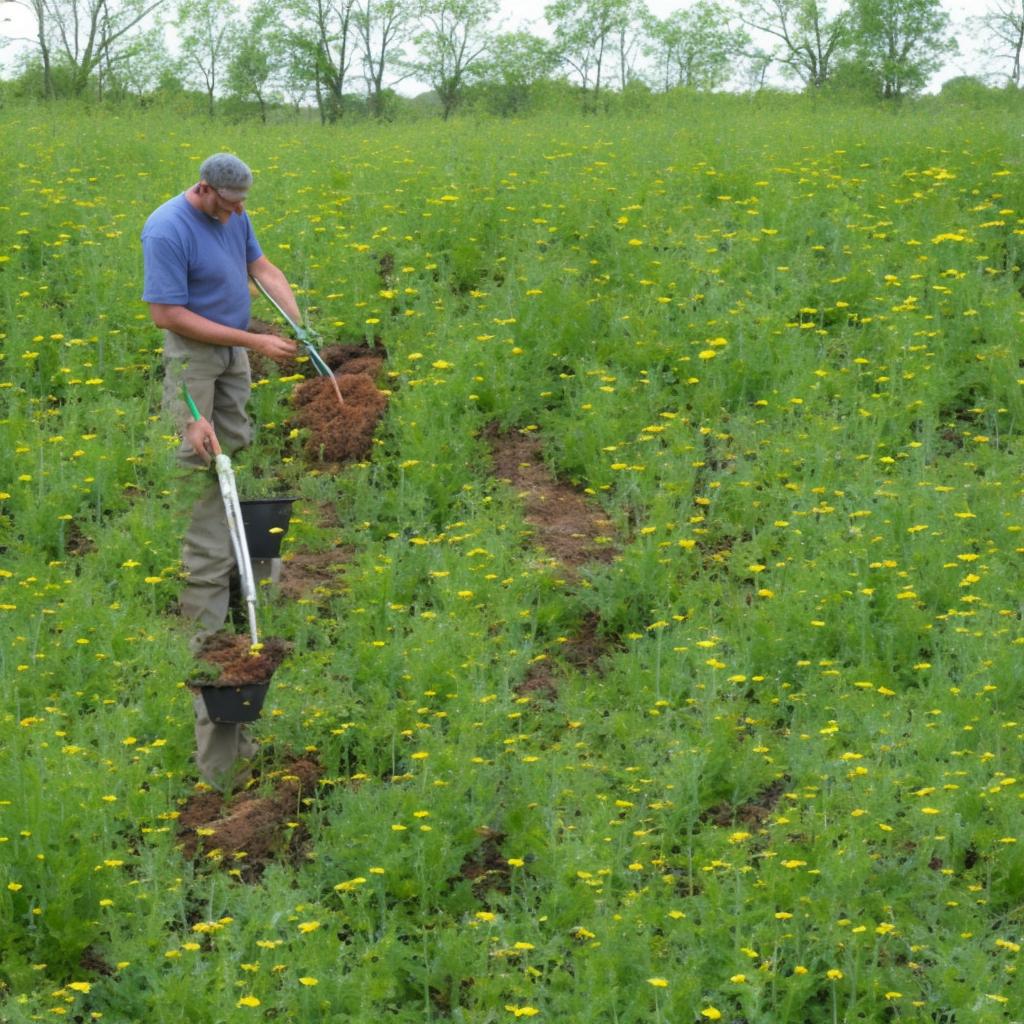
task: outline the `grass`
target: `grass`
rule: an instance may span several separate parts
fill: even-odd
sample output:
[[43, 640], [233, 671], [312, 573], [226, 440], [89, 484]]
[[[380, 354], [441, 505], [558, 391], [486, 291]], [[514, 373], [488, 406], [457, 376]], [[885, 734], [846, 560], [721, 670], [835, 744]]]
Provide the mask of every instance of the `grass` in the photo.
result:
[[[2, 342], [0, 644], [0, 1014], [6, 1019], [177, 1020], [185, 1004], [205, 1019], [516, 1020], [788, 1022], [1010, 1020], [1024, 1002], [1018, 970], [1024, 885], [1020, 822], [1021, 473], [1020, 264], [1024, 219], [1021, 141], [1009, 123], [950, 106], [843, 110], [790, 98], [715, 97], [636, 117], [329, 129], [162, 123], [152, 114], [50, 119], [33, 108], [0, 111], [4, 136], [15, 141], [0, 219]], [[159, 337], [140, 302], [139, 228], [151, 208], [191, 182], [206, 149], [235, 148], [258, 172], [250, 211], [265, 250], [287, 273], [325, 335], [384, 338], [391, 403], [371, 460], [329, 477], [302, 466], [287, 418], [291, 384], [270, 377], [255, 389], [256, 446], [237, 461], [241, 490], [259, 490], [271, 475], [301, 497], [287, 544], [314, 550], [345, 542], [356, 552], [332, 592], [261, 608], [261, 627], [298, 645], [275, 679], [259, 734], [278, 750], [315, 751], [328, 775], [297, 815], [310, 831], [308, 857], [271, 866], [254, 886], [213, 857], [186, 863], [175, 846], [175, 816], [192, 790], [188, 634], [172, 613], [179, 586], [181, 485], [172, 468], [172, 426], [159, 419]], [[532, 547], [517, 495], [493, 477], [483, 427], [534, 429], [552, 472], [586, 490], [614, 523], [617, 557], [571, 582]], [[594, 615], [608, 647], [599, 672], [568, 660], [565, 643]], [[538, 658], [555, 665], [557, 698], [530, 700], [515, 691]], [[335, 506], [340, 527], [319, 525], [321, 503]]]

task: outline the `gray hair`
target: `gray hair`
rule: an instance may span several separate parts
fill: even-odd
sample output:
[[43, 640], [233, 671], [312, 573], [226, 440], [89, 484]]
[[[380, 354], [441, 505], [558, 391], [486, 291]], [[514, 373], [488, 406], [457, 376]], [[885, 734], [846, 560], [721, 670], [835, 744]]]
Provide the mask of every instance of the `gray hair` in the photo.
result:
[[249, 167], [237, 157], [228, 153], [217, 153], [204, 160], [199, 170], [200, 178], [213, 188], [244, 192], [252, 186], [253, 176]]

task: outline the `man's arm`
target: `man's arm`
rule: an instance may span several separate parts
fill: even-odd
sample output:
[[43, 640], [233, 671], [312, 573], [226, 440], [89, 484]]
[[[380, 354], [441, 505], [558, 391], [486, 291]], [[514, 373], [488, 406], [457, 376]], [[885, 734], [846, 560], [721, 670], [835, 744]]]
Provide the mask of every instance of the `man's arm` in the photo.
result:
[[152, 322], [158, 327], [195, 340], [223, 346], [241, 346], [273, 359], [284, 359], [295, 355], [297, 348], [293, 340], [269, 334], [259, 334], [222, 325], [190, 310], [180, 305], [149, 303]]
[[248, 264], [248, 273], [259, 282], [295, 323], [300, 324], [302, 317], [287, 279], [282, 271], [267, 259], [266, 255], [261, 255], [258, 259]]

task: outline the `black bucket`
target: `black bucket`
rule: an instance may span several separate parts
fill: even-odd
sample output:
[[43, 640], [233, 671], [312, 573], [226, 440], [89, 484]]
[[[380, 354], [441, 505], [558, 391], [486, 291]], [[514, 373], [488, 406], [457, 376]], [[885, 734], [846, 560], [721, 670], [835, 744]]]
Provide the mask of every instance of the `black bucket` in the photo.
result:
[[280, 555], [281, 542], [287, 530], [291, 514], [291, 508], [296, 498], [276, 498], [245, 500], [240, 501], [241, 512], [250, 557], [259, 559], [276, 558]]
[[239, 723], [252, 722], [259, 718], [270, 683], [269, 679], [263, 682], [246, 684], [239, 686], [220, 686], [210, 685], [202, 686], [201, 690], [208, 714], [211, 720], [217, 723]]

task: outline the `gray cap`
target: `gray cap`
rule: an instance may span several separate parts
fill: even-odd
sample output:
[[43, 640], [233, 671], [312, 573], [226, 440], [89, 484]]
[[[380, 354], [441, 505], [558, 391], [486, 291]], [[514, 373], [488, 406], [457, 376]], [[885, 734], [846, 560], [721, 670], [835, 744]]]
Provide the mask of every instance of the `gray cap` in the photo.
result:
[[243, 197], [252, 186], [253, 176], [249, 167], [237, 157], [228, 153], [217, 153], [205, 159], [200, 168], [200, 179], [218, 191], [230, 193], [234, 196]]

